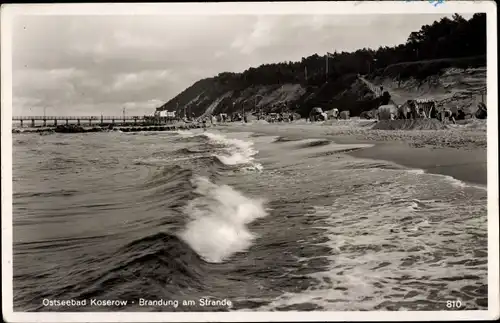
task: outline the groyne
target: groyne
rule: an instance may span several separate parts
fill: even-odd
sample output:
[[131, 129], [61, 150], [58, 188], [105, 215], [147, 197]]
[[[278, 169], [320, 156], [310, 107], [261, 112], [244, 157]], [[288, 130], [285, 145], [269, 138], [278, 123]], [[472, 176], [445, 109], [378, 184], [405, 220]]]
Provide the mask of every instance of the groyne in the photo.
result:
[[[21, 129], [17, 128], [12, 130], [12, 133], [78, 133], [101, 132], [119, 131], [124, 132], [132, 132], [155, 131], [169, 131], [184, 130], [205, 128], [202, 123], [190, 123], [188, 124], [164, 125], [134, 126], [113, 126], [103, 127], [99, 126], [91, 127], [83, 127], [79, 125], [63, 125], [55, 127], [47, 127], [33, 128]], [[206, 128], [213, 127], [213, 123], [205, 126]]]

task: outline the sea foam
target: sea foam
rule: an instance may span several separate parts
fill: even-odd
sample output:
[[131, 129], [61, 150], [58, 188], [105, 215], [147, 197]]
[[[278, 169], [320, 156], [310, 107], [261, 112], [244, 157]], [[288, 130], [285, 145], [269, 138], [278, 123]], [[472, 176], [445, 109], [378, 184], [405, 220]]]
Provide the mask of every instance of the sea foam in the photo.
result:
[[199, 195], [186, 206], [185, 213], [191, 219], [180, 234], [180, 238], [190, 245], [190, 247], [208, 262], [221, 262], [235, 253], [244, 251], [251, 246], [256, 236], [248, 230], [247, 225], [257, 219], [267, 216], [263, 200], [249, 198], [227, 185], [218, 185], [211, 182], [205, 177], [196, 176], [191, 181], [195, 188], [194, 192]]
[[254, 162], [254, 156], [259, 152], [253, 148], [254, 144], [252, 141], [246, 141], [238, 139], [232, 138], [228, 138], [224, 135], [208, 132], [204, 132], [206, 133], [200, 134], [205, 136], [212, 142], [225, 146], [226, 148], [227, 155], [215, 155], [223, 164], [228, 165], [241, 165], [243, 164], [252, 165], [254, 169], [262, 170], [262, 165], [258, 163]]

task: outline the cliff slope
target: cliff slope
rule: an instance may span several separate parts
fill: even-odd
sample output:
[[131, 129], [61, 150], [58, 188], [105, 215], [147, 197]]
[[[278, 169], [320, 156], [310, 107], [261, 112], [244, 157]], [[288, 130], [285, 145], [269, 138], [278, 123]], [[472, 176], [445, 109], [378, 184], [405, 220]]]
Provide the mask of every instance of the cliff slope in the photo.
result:
[[[478, 13], [468, 20], [455, 13], [452, 18], [445, 17], [410, 34], [406, 43], [392, 47], [381, 47], [376, 50], [363, 48], [353, 52], [336, 52], [321, 56], [315, 54], [295, 62], [286, 62], [262, 65], [256, 68], [251, 68], [241, 73], [221, 73], [217, 76], [200, 80], [163, 105], [160, 110], [178, 111], [180, 115], [185, 114], [199, 116], [222, 113], [263, 111], [267, 112], [287, 110], [299, 113], [305, 118], [313, 107], [317, 106], [327, 110], [334, 108], [341, 110], [349, 110], [352, 116], [357, 116], [362, 112], [377, 108], [381, 101], [377, 89], [381, 86], [391, 94], [391, 99], [398, 104], [413, 98], [435, 98], [441, 105], [466, 107], [470, 112], [485, 94], [486, 80], [486, 14]], [[328, 70], [324, 65], [328, 59]]]

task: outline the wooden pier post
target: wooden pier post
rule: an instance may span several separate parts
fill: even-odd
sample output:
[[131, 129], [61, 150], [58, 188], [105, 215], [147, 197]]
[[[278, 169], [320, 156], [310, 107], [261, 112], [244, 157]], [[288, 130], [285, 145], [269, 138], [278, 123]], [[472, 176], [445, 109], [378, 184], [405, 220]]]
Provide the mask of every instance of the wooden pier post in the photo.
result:
[[101, 127], [103, 124], [103, 115], [101, 115]]
[[70, 124], [69, 123], [69, 120], [67, 118], [66, 120], [66, 125]]
[[23, 121], [21, 118], [20, 122], [20, 126], [23, 127]]
[[115, 121], [116, 120], [112, 119], [112, 125], [114, 125]]
[[35, 127], [35, 120], [33, 119], [31, 119], [31, 126], [34, 127]]
[[46, 120], [44, 117], [43, 122], [43, 126], [46, 127]]
[[92, 122], [92, 118], [90, 118], [89, 121], [89, 127], [92, 123], [90, 122]]
[[54, 126], [57, 126], [57, 119], [54, 119]]
[[77, 119], [77, 125], [80, 125], [80, 119]]

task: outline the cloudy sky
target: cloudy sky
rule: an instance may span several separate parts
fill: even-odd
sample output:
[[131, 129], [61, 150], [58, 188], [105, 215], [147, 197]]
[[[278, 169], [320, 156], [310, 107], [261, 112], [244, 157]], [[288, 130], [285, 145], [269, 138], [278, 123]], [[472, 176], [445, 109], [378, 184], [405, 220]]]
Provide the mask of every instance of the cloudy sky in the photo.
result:
[[440, 19], [442, 15], [420, 15], [348, 15], [302, 16], [285, 15], [183, 16], [20, 16], [15, 18], [12, 32], [13, 50], [13, 115], [42, 115], [45, 106], [47, 115], [121, 115], [124, 106], [128, 115], [151, 114], [155, 107], [167, 101], [201, 78], [210, 77], [224, 71], [240, 72], [252, 66], [281, 61], [295, 61], [315, 53], [322, 54], [328, 51], [349, 51], [364, 47], [377, 48], [381, 45], [393, 45], [405, 42], [410, 32], [418, 30], [423, 25]]

